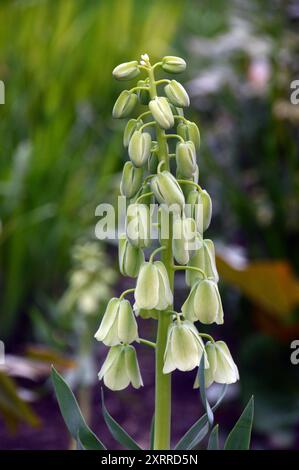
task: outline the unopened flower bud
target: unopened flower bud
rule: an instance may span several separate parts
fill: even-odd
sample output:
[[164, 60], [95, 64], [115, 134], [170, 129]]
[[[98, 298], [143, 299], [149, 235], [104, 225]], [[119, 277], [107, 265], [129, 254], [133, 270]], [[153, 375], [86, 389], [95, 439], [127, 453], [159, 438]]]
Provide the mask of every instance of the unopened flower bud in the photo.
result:
[[108, 304], [100, 326], [95, 335], [95, 337], [98, 341], [102, 341], [106, 346], [114, 346], [121, 343], [130, 343], [138, 339], [137, 323], [130, 303], [127, 299], [112, 298]]
[[147, 90], [141, 89], [137, 91], [137, 94], [140, 104], [144, 105], [148, 105], [148, 104], [150, 100], [149, 88], [147, 82], [143, 80], [139, 80], [137, 84], [138, 87], [147, 88], [149, 89]]
[[139, 68], [138, 67], [138, 61], [133, 61], [129, 62], [123, 63], [114, 68], [113, 72], [112, 73], [114, 77], [118, 80], [128, 80], [132, 79], [137, 76], [140, 72]]
[[126, 147], [128, 147], [130, 140], [134, 132], [140, 128], [143, 124], [143, 121], [132, 118], [127, 123], [124, 131], [123, 140], [123, 145]]
[[120, 94], [115, 103], [113, 109], [112, 114], [114, 118], [124, 118], [130, 115], [130, 114], [134, 108], [138, 101], [136, 93], [132, 93], [127, 90], [123, 90]]
[[[170, 325], [168, 330], [167, 341], [164, 357], [164, 362], [163, 373], [166, 374], [171, 372], [176, 369], [183, 371], [190, 371], [199, 365], [202, 355], [205, 354], [204, 344], [195, 327], [190, 321], [181, 321], [179, 322], [175, 322]], [[208, 366], [207, 360], [205, 366]]]
[[149, 102], [149, 108], [155, 120], [163, 129], [167, 129], [171, 128], [174, 124], [174, 119], [172, 111], [168, 101], [165, 97], [157, 97]]
[[222, 304], [217, 284], [211, 280], [205, 279], [197, 282], [193, 286], [188, 297], [182, 307], [182, 311], [185, 318], [191, 321], [199, 321], [204, 324], [210, 324], [214, 322], [218, 324], [223, 324], [223, 311]]
[[162, 67], [166, 72], [173, 73], [179, 73], [183, 72], [186, 68], [186, 64], [185, 60], [179, 57], [173, 56], [165, 56], [162, 60]]
[[142, 248], [149, 246], [151, 242], [151, 235], [150, 212], [148, 206], [144, 204], [139, 204], [135, 203], [129, 205], [127, 210], [126, 229], [127, 236], [129, 240], [133, 245], [137, 247]]
[[210, 197], [206, 190], [199, 191], [191, 191], [187, 197], [187, 202], [190, 206], [189, 208], [191, 213], [187, 214], [192, 217], [196, 222], [197, 228], [200, 233], [203, 233], [209, 226], [211, 221], [212, 213], [212, 202]]
[[173, 175], [168, 171], [163, 171], [152, 178], [151, 183], [151, 187], [158, 202], [163, 203], [169, 206], [177, 206], [179, 209], [184, 207], [185, 201], [183, 193], [177, 181]]
[[182, 107], [186, 107], [190, 105], [190, 100], [188, 95], [185, 89], [180, 83], [175, 80], [171, 80], [171, 82], [165, 86], [164, 90], [166, 95], [170, 101], [174, 106]]
[[[209, 364], [209, 368], [205, 369], [205, 387], [207, 388], [214, 382], [222, 384], [230, 384], [234, 383], [239, 380], [239, 374], [238, 369], [225, 342], [223, 341], [218, 341], [214, 343], [210, 342], [206, 343], [205, 348]], [[197, 377], [194, 386], [198, 388], [199, 382]]]
[[140, 188], [142, 184], [143, 178], [143, 168], [137, 168], [130, 162], [126, 162], [124, 166], [120, 186], [120, 191], [122, 195], [128, 198], [132, 198], [136, 194]]
[[197, 235], [195, 221], [191, 218], [187, 218], [175, 217], [173, 224], [172, 249], [174, 257], [178, 263], [183, 265], [187, 264], [190, 258], [190, 252], [198, 247], [197, 240]]
[[134, 278], [137, 277], [140, 267], [144, 261], [144, 256], [143, 252], [141, 248], [137, 247], [130, 243], [125, 234], [121, 234], [119, 238], [119, 266], [121, 274], [125, 276], [129, 276]]
[[130, 345], [119, 345], [113, 347], [110, 349], [103, 365], [98, 375], [100, 381], [103, 379], [105, 385], [110, 389], [115, 391], [124, 389], [131, 383], [134, 388], [140, 388], [143, 384], [138, 363], [136, 352], [134, 347]]
[[194, 122], [187, 121], [185, 122], [180, 122], [177, 127], [177, 133], [187, 141], [187, 140], [191, 140], [194, 144], [195, 148], [197, 152], [200, 150], [200, 134], [199, 130], [197, 126]]
[[176, 156], [177, 170], [182, 177], [191, 178], [196, 170], [196, 154], [194, 145], [192, 141], [188, 141], [186, 142], [179, 142], [176, 147]]
[[135, 293], [135, 303], [136, 309], [143, 309], [150, 310], [154, 309], [159, 310], [165, 310], [173, 301], [173, 295], [170, 287], [168, 275], [164, 265], [160, 260], [155, 262], [145, 262], [141, 267], [138, 275]]
[[140, 167], [144, 165], [147, 161], [150, 155], [151, 151], [151, 137], [149, 133], [140, 131], [141, 130], [136, 130], [133, 134], [130, 140], [129, 145], [129, 155], [131, 160], [136, 167]]
[[[219, 278], [216, 266], [215, 255], [215, 249], [212, 240], [206, 239], [202, 240], [200, 248], [196, 252], [192, 257], [188, 263], [188, 266], [195, 267], [200, 269], [204, 272], [207, 277], [217, 283]], [[186, 269], [186, 283], [190, 288], [196, 282], [203, 279], [203, 276], [200, 272]]]

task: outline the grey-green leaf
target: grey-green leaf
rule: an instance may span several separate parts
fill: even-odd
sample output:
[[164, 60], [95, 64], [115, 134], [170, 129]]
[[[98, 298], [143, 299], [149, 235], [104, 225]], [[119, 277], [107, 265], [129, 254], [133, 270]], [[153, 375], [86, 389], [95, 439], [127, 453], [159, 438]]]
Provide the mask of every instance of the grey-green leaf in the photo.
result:
[[211, 427], [213, 426], [214, 418], [213, 412], [208, 401], [206, 396], [205, 379], [205, 359], [204, 354], [202, 354], [200, 362], [198, 371], [199, 383], [200, 394], [202, 403], [206, 412], [209, 425]]
[[104, 394], [102, 389], [101, 393], [102, 401], [102, 411], [104, 419], [108, 428], [110, 432], [117, 442], [121, 444], [124, 448], [132, 450], [142, 450], [138, 445], [129, 435], [112, 417], [109, 413], [105, 405], [104, 400]]
[[210, 450], [219, 450], [219, 428], [218, 423], [212, 430], [209, 438], [208, 447], [207, 449]]
[[248, 450], [250, 446], [251, 433], [253, 421], [254, 411], [254, 397], [252, 396], [244, 410], [239, 419], [229, 434], [225, 443], [224, 450]]
[[56, 395], [63, 418], [68, 429], [73, 438], [78, 442], [78, 436], [80, 441], [79, 446], [89, 450], [105, 450], [106, 448], [89, 427], [86, 423], [83, 417], [76, 399], [72, 391], [59, 373], [52, 367], [51, 375]]
[[[199, 420], [194, 423], [180, 440], [175, 447], [175, 450], [186, 450], [191, 449], [197, 445], [205, 436], [208, 432], [209, 428], [207, 423], [208, 423], [207, 415], [205, 413]], [[217, 410], [221, 403], [226, 393], [228, 386], [224, 385], [222, 389], [221, 393], [216, 403], [212, 408], [213, 412]]]

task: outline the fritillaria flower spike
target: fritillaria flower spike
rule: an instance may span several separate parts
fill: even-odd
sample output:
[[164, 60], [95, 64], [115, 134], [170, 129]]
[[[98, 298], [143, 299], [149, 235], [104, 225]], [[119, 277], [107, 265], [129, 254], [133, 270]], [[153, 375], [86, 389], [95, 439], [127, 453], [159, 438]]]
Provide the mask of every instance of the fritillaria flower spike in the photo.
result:
[[[121, 92], [113, 108], [113, 118], [129, 118], [124, 130], [123, 144], [128, 153], [129, 160], [124, 164], [119, 191], [127, 200], [126, 232], [119, 238], [119, 267], [122, 274], [136, 279], [134, 286], [110, 301], [95, 337], [111, 348], [98, 375], [111, 390], [122, 390], [130, 384], [137, 389], [143, 385], [135, 348], [132, 343], [141, 343], [137, 351], [145, 345], [153, 347], [156, 353], [156, 403], [154, 448], [158, 449], [169, 448], [170, 398], [170, 375], [173, 370], [189, 371], [197, 368], [204, 356], [206, 387], [214, 383], [232, 383], [239, 379], [238, 370], [224, 341], [214, 341], [212, 337], [199, 331], [196, 322], [222, 324], [224, 320], [222, 304], [218, 288], [218, 276], [215, 259], [215, 251], [213, 241], [204, 237], [204, 233], [210, 226], [212, 214], [212, 202], [209, 193], [199, 185], [198, 178], [200, 166], [200, 133], [196, 123], [189, 121], [184, 115], [184, 111], [190, 104], [188, 93], [181, 83], [173, 79], [155, 79], [155, 73], [158, 68], [168, 74], [178, 74], [186, 70], [186, 63], [181, 57], [167, 56], [153, 66], [147, 54], [143, 54], [140, 61], [130, 61], [119, 65], [112, 71], [116, 80], [127, 81], [138, 77], [137, 84]], [[186, 271], [186, 281], [189, 291], [179, 313], [174, 310], [174, 274], [182, 269]], [[139, 337], [136, 316], [146, 319], [158, 320], [156, 343]], [[151, 220], [150, 201], [158, 205], [158, 222]], [[155, 248], [151, 229], [154, 224], [157, 228], [159, 245]], [[132, 293], [132, 299], [124, 299]], [[203, 344], [206, 337], [210, 340]]]

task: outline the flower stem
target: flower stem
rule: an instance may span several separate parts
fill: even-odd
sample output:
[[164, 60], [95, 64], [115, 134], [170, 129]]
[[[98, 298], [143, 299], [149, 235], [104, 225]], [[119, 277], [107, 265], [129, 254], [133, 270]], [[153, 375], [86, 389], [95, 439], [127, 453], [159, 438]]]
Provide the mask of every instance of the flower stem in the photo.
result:
[[[172, 320], [170, 315], [165, 314], [165, 311], [159, 312], [158, 325], [156, 344], [155, 390], [155, 415], [154, 450], [168, 450], [170, 446], [171, 420], [171, 374], [163, 374], [164, 356], [167, 340], [167, 336], [168, 328]], [[158, 154], [159, 160], [164, 162], [165, 169], [169, 170], [169, 160], [166, 136], [165, 131], [156, 123], [156, 133], [158, 145]], [[171, 233], [169, 238], [165, 243], [165, 248], [160, 255], [167, 271], [171, 288], [173, 291], [173, 286], [174, 272], [172, 268], [173, 260], [171, 245]], [[153, 99], [157, 96], [157, 92], [154, 73], [154, 69], [157, 64], [148, 72], [149, 78], [149, 87], [151, 99]], [[173, 308], [171, 305], [169, 308]]]
[[155, 343], [145, 339], [141, 338], [139, 338], [139, 342], [142, 344], [149, 346], [155, 349], [156, 348], [156, 344]]
[[122, 300], [127, 294], [132, 293], [135, 291], [135, 288], [131, 288], [129, 289], [128, 289], [123, 292], [122, 293], [119, 298], [119, 300]]

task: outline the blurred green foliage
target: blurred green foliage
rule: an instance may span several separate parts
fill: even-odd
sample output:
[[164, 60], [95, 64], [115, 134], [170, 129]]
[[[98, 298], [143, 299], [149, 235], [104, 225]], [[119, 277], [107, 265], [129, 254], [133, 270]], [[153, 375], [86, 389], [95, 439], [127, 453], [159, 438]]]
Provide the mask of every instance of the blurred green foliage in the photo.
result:
[[95, 207], [107, 193], [113, 190], [113, 179], [109, 178], [119, 167], [120, 134], [111, 131], [111, 111], [118, 87], [111, 78], [111, 71], [115, 65], [147, 51], [156, 57], [169, 50], [169, 43], [175, 31], [182, 6], [180, 1], [160, 2], [156, 0], [139, 2], [135, 0], [84, 1], [62, 0], [50, 1], [17, 1], [1, 2], [0, 59], [0, 76], [6, 86], [6, 104], [0, 108], [0, 183], [1, 255], [0, 259], [1, 305], [0, 330], [2, 339], [8, 339], [21, 316], [35, 300], [38, 293], [56, 294], [62, 292], [64, 275], [69, 264], [69, 254], [72, 243], [94, 220]]

